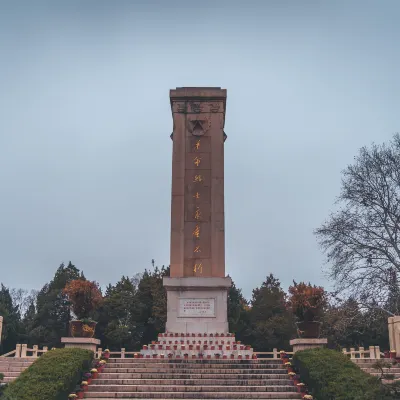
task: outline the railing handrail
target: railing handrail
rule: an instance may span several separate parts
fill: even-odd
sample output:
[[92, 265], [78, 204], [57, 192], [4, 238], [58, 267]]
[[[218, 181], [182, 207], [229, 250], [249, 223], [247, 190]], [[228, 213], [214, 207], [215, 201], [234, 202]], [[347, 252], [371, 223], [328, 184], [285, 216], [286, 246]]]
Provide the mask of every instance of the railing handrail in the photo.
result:
[[[360, 346], [358, 350], [354, 349], [356, 348], [350, 348], [348, 351], [346, 347], [342, 349], [342, 353], [350, 356], [350, 359], [380, 359], [384, 354], [380, 351], [380, 347], [378, 346], [370, 346], [367, 348]], [[365, 357], [366, 355], [367, 353], [370, 357]], [[356, 356], [358, 355], [359, 357]]]
[[[120, 358], [126, 358], [126, 356], [133, 355], [140, 353], [140, 350], [134, 351], [126, 351], [125, 348], [121, 348], [121, 351], [110, 351], [109, 353], [110, 355], [110, 359], [112, 355], [120, 356]], [[265, 352], [261, 352], [255, 351], [254, 354], [259, 355], [272, 355], [273, 360], [274, 359], [279, 359], [280, 357], [280, 353], [277, 348], [274, 348], [273, 351]], [[102, 352], [103, 354], [103, 350], [102, 348], [98, 348], [96, 352], [95, 358], [101, 358]], [[294, 353], [295, 352], [286, 351], [285, 350], [286, 354], [293, 355]]]

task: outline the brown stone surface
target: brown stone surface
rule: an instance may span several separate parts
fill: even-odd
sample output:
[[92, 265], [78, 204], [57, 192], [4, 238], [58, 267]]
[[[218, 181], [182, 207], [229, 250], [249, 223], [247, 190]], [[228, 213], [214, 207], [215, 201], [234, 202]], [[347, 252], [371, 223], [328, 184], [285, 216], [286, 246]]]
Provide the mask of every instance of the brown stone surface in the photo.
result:
[[[226, 90], [218, 88], [178, 88], [170, 91], [171, 108], [173, 117], [172, 203], [171, 208], [171, 277], [190, 277], [194, 276], [209, 277], [225, 277], [225, 259], [224, 210], [224, 134], [223, 129], [225, 118]], [[196, 271], [195, 265], [201, 263], [201, 272]], [[198, 235], [192, 234], [197, 229]]]

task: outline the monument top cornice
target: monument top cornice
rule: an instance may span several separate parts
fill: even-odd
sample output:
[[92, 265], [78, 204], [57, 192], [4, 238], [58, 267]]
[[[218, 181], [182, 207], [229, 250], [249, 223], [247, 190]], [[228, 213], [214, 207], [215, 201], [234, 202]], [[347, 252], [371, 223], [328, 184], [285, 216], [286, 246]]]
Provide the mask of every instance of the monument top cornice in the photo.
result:
[[196, 101], [218, 100], [223, 101], [225, 106], [227, 95], [227, 90], [219, 87], [178, 87], [175, 89], [170, 89], [170, 98], [171, 106], [174, 101], [183, 101], [187, 100], [192, 101], [198, 100]]

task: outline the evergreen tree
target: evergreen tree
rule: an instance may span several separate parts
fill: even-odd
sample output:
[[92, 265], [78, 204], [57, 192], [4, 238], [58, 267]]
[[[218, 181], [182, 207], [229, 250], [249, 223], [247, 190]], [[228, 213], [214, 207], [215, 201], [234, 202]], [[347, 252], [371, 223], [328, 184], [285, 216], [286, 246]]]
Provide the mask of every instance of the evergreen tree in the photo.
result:
[[85, 279], [78, 269], [70, 262], [66, 268], [63, 262], [57, 270], [53, 279], [50, 283], [45, 284], [38, 294], [37, 299], [37, 313], [33, 321], [31, 331], [28, 333], [32, 341], [40, 346], [44, 346], [53, 347], [59, 345], [61, 337], [68, 336], [69, 323], [71, 319], [70, 312], [70, 307], [66, 297], [62, 292], [67, 283], [76, 279]]
[[233, 281], [231, 286], [228, 291], [228, 302], [227, 307], [228, 315], [229, 331], [235, 334], [237, 340], [240, 340], [247, 343], [246, 341], [250, 332], [249, 308], [247, 300], [243, 297], [241, 289], [237, 288]]
[[260, 287], [253, 290], [250, 313], [251, 333], [250, 340], [254, 348], [258, 350], [270, 350], [273, 348], [278, 348], [289, 349], [289, 341], [295, 331], [295, 327], [293, 318], [286, 306], [286, 294], [282, 289], [279, 281], [271, 273]]
[[3, 325], [2, 338], [0, 346], [1, 353], [6, 353], [10, 351], [15, 349], [15, 347], [18, 342], [22, 329], [20, 312], [18, 306], [13, 304], [9, 289], [2, 284], [1, 283], [0, 296], [0, 315], [3, 316]]

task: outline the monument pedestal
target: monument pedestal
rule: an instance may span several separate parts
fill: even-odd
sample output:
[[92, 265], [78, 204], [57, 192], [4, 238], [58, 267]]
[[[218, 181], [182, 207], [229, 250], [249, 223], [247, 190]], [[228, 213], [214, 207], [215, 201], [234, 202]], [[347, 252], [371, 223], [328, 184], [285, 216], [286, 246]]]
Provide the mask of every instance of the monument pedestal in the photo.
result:
[[228, 333], [229, 329], [227, 315], [227, 301], [228, 291], [232, 284], [231, 278], [205, 277], [185, 277], [177, 278], [163, 277], [163, 284], [167, 292], [167, 315], [166, 332], [169, 333], [212, 333]]
[[64, 343], [65, 348], [78, 348], [90, 350], [96, 353], [97, 347], [102, 342], [98, 339], [92, 338], [86, 338], [80, 337], [82, 338], [68, 337], [62, 337], [61, 339], [61, 343]]
[[306, 338], [299, 338], [291, 340], [290, 341], [290, 345], [293, 346], [293, 353], [295, 353], [298, 351], [309, 349], [324, 347], [328, 342], [329, 341], [325, 338], [318, 339]]

